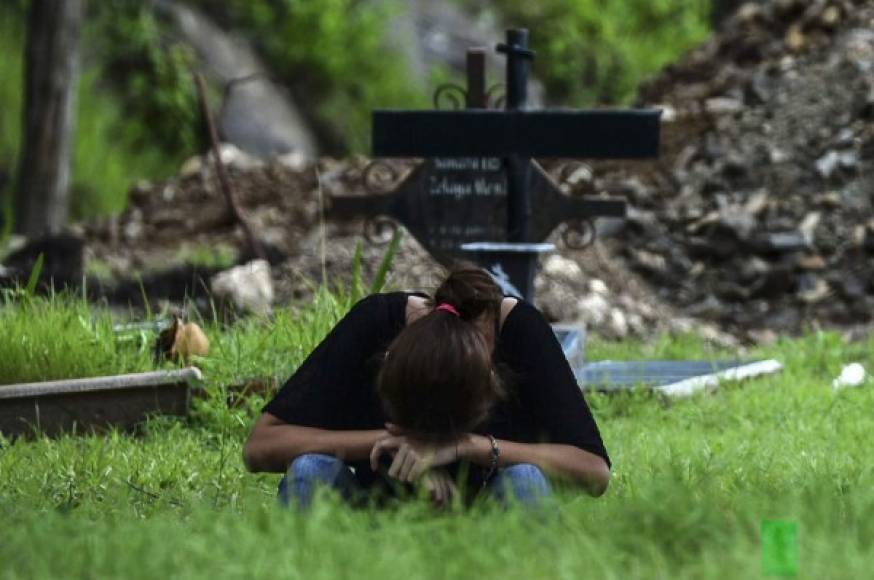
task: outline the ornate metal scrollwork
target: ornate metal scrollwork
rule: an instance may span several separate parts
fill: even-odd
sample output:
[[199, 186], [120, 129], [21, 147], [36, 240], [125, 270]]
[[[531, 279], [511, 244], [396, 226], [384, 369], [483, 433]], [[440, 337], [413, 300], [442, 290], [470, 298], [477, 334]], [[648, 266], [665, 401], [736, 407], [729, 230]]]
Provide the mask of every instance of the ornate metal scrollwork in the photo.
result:
[[[459, 85], [451, 83], [447, 83], [438, 86], [433, 95], [433, 105], [435, 109], [441, 110], [445, 109], [452, 110], [458, 110], [462, 109], [466, 106], [467, 96], [467, 92], [465, 88]], [[448, 103], [448, 106], [442, 106], [443, 103]]]
[[566, 248], [574, 250], [581, 250], [589, 246], [594, 242], [596, 235], [596, 231], [594, 223], [589, 219], [582, 218], [571, 220], [566, 222], [561, 233], [561, 238], [563, 243]]
[[560, 184], [567, 187], [569, 190], [574, 191], [580, 183], [584, 183], [588, 186], [582, 191], [577, 190], [577, 193], [593, 193], [594, 185], [594, 173], [591, 166], [585, 163], [577, 161], [567, 161], [558, 166], [557, 175], [557, 179]]
[[496, 83], [488, 88], [485, 95], [486, 101], [486, 107], [490, 109], [500, 109], [504, 107], [506, 100], [506, 85], [503, 83]]
[[401, 176], [400, 171], [393, 165], [383, 160], [372, 160], [365, 168], [362, 175], [362, 180], [365, 188], [369, 193], [374, 194], [385, 193], [394, 189]]
[[371, 244], [375, 246], [386, 246], [392, 239], [399, 226], [394, 220], [384, 216], [375, 216], [365, 220], [364, 225], [364, 238]]

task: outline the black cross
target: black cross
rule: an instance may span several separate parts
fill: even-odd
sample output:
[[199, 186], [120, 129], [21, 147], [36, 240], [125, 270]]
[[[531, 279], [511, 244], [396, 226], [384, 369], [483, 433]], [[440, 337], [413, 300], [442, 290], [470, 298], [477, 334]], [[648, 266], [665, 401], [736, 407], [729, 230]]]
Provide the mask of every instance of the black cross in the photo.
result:
[[[655, 110], [526, 110], [528, 72], [534, 53], [528, 49], [527, 30], [508, 30], [507, 41], [496, 48], [507, 56], [505, 110], [485, 110], [484, 52], [468, 52], [467, 110], [451, 111], [376, 110], [373, 115], [372, 150], [374, 157], [421, 157], [427, 159], [392, 193], [360, 198], [334, 198], [334, 215], [347, 218], [355, 214], [389, 215], [404, 223], [414, 236], [441, 262], [448, 263], [461, 256], [473, 257], [499, 277], [505, 274], [514, 292], [529, 300], [533, 298], [533, 281], [538, 252], [544, 248], [540, 243], [562, 222], [606, 216], [625, 217], [625, 200], [594, 197], [572, 198], [564, 194], [532, 158], [644, 159], [658, 157], [660, 134], [660, 112]], [[467, 247], [470, 251], [465, 254], [464, 243], [481, 242]]]

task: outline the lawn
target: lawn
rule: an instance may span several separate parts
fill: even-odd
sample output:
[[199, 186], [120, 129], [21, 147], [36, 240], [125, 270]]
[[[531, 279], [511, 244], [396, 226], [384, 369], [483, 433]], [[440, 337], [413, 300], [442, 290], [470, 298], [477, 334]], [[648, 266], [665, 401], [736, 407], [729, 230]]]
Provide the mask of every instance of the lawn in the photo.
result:
[[[867, 578], [874, 563], [874, 479], [869, 443], [874, 427], [874, 384], [833, 393], [830, 383], [846, 362], [858, 361], [874, 369], [874, 341], [847, 344], [836, 334], [815, 332], [746, 354], [778, 358], [786, 366], [784, 373], [675, 402], [642, 393], [588, 396], [615, 466], [608, 494], [597, 500], [562, 491], [549, 516], [539, 519], [516, 509], [503, 511], [488, 507], [437, 514], [418, 501], [383, 511], [352, 511], [324, 497], [306, 517], [277, 509], [273, 498], [278, 476], [246, 474], [240, 459], [241, 445], [262, 401], [256, 396], [241, 408], [228, 409], [223, 386], [248, 376], [289, 374], [356, 297], [321, 292], [313, 304], [279, 311], [273, 321], [244, 320], [229, 328], [203, 322], [214, 346], [210, 358], [198, 361], [204, 369], [209, 396], [198, 401], [189, 420], [154, 418], [138, 436], [116, 433], [0, 443], [0, 578], [270, 577], [275, 578], [753, 578], [763, 576], [760, 532], [763, 520], [785, 520], [797, 530], [797, 573], [802, 578]], [[42, 361], [58, 361], [50, 373], [150, 369], [146, 337], [112, 342], [106, 315], [67, 296], [44, 299], [18, 296], [0, 304], [0, 384], [41, 373]], [[713, 357], [723, 355], [692, 337], [664, 337], [646, 344], [593, 343], [589, 347], [589, 359], [644, 357]], [[44, 325], [58, 325], [54, 315], [66, 320], [65, 332], [47, 333]], [[76, 360], [101, 360], [90, 367]]]

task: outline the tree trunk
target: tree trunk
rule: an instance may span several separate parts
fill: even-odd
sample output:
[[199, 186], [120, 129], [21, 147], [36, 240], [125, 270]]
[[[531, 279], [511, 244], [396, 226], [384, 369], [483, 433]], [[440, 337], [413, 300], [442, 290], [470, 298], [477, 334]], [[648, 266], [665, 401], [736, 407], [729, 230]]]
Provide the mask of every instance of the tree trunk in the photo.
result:
[[72, 144], [75, 125], [75, 106], [78, 81], [78, 44], [84, 9], [84, 0], [32, 0], [28, 20], [25, 59], [25, 97], [20, 174], [16, 203], [16, 231], [29, 237], [38, 237], [59, 232], [66, 224], [68, 218]]

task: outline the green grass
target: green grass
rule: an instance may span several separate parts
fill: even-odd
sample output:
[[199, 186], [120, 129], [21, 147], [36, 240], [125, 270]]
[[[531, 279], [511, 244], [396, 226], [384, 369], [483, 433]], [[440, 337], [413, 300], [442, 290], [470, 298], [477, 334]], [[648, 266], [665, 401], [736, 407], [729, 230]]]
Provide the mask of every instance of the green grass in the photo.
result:
[[[643, 392], [612, 396], [590, 395], [589, 401], [615, 464], [609, 493], [597, 500], [562, 491], [553, 517], [537, 522], [519, 511], [477, 510], [436, 515], [418, 502], [379, 512], [349, 510], [326, 497], [307, 518], [275, 509], [274, 494], [278, 475], [247, 475], [240, 461], [241, 444], [263, 400], [255, 396], [245, 408], [227, 409], [222, 386], [234, 377], [290, 373], [355, 298], [320, 292], [314, 304], [280, 311], [274, 321], [244, 320], [226, 330], [205, 323], [214, 346], [210, 357], [202, 361], [210, 396], [197, 402], [189, 420], [155, 418], [138, 437], [119, 433], [0, 443], [0, 578], [278, 577], [283, 578], [471, 578], [760, 578], [759, 531], [763, 518], [796, 521], [799, 529], [799, 578], [860, 578], [869, 575], [874, 537], [874, 467], [867, 443], [874, 426], [874, 389], [869, 386], [834, 393], [828, 385], [845, 362], [858, 361], [874, 369], [874, 340], [849, 344], [833, 333], [812, 333], [800, 339], [788, 339], [745, 355], [775, 357], [786, 365], [784, 373], [682, 400], [666, 401]], [[647, 343], [620, 344], [595, 341], [589, 346], [589, 358], [734, 356], [713, 350], [691, 337], [663, 338]], [[8, 359], [10, 335], [0, 317], [0, 351]], [[28, 309], [26, 303], [4, 304], [0, 316]], [[69, 332], [78, 332], [76, 318], [68, 314]], [[19, 338], [40, 325], [18, 326]]]
[[202, 244], [192, 244], [183, 245], [175, 257], [175, 261], [179, 263], [208, 268], [215, 268], [226, 269], [235, 265], [238, 258], [238, 253], [236, 249], [228, 244], [219, 243], [214, 245]]
[[[25, 290], [0, 293], [0, 376], [0, 384], [115, 374], [153, 370], [152, 351], [155, 334], [149, 331], [114, 333], [114, 321], [109, 311], [92, 307], [80, 296], [67, 293], [53, 293], [47, 296], [29, 296]], [[210, 357], [195, 361], [215, 384], [229, 384], [253, 377], [281, 377], [289, 374], [351, 305], [356, 295], [319, 291], [307, 307], [278, 309], [270, 321], [247, 317], [227, 328], [213, 319], [194, 318], [204, 329], [211, 342]]]
[[135, 345], [117, 340], [112, 330], [113, 322], [108, 311], [92, 309], [84, 300], [66, 295], [42, 297], [6, 291], [0, 297], [0, 384], [136, 372], [149, 369], [151, 353], [149, 344], [142, 340]]

